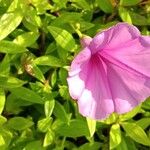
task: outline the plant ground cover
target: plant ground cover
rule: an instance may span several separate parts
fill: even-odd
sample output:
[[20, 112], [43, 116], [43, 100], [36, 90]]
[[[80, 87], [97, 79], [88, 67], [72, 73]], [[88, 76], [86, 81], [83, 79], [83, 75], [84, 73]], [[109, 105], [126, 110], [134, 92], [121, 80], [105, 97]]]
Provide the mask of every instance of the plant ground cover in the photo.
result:
[[142, 34], [150, 36], [150, 0], [59, 0], [0, 0], [0, 114], [0, 150], [90, 150], [106, 150], [110, 149], [117, 150], [146, 150], [150, 149], [150, 98], [130, 112], [122, 115], [112, 114], [108, 119], [97, 121], [82, 117], [79, 113], [76, 102], [72, 100], [69, 95], [67, 82], [68, 70], [69, 66], [75, 55], [79, 52], [81, 48], [79, 40], [81, 33], [93, 37], [97, 32], [108, 28], [118, 22], [127, 22], [138, 27]]

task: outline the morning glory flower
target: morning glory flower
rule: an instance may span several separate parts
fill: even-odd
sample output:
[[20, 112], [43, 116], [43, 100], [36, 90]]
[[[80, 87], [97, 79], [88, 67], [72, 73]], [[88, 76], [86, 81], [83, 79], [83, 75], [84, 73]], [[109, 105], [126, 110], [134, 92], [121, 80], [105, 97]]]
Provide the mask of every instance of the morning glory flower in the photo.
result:
[[114, 26], [108, 29], [98, 33], [94, 38], [89, 37], [85, 37], [81, 39], [81, 43], [83, 47], [81, 51], [74, 59], [71, 65], [69, 72], [69, 76], [67, 79], [69, 87], [69, 91], [72, 98], [77, 100], [79, 111], [82, 115], [94, 119], [105, 119], [109, 115], [114, 112], [120, 114], [125, 113], [131, 110], [140, 103], [150, 96], [150, 36], [145, 36], [141, 35], [139, 31], [135, 26], [124, 23], [119, 23]]

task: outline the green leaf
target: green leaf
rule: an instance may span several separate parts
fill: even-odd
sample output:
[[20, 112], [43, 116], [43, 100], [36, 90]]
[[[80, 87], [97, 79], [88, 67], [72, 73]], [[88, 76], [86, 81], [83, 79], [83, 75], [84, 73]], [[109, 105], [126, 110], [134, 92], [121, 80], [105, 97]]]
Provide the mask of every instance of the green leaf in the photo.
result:
[[30, 127], [34, 124], [31, 120], [21, 117], [14, 117], [10, 119], [9, 120], [7, 123], [8, 127], [15, 130], [24, 130]]
[[0, 147], [5, 145], [5, 141], [2, 135], [0, 133]]
[[113, 7], [111, 1], [112, 0], [96, 0], [97, 3], [101, 10], [102, 10], [106, 13], [112, 13], [113, 11]]
[[12, 93], [13, 94], [18, 98], [22, 99], [23, 100], [30, 101], [28, 102], [43, 104], [44, 102], [44, 100], [35, 92], [29, 89], [24, 87], [20, 87], [20, 88], [9, 89]]
[[14, 77], [9, 77], [11, 76], [7, 77], [0, 76], [0, 87], [5, 89], [6, 88], [16, 88], [21, 86], [26, 83], [26, 82]]
[[89, 136], [89, 131], [86, 121], [80, 120], [74, 119], [76, 120], [71, 120], [69, 124], [70, 125], [64, 124], [62, 125], [57, 128], [56, 131], [57, 133], [63, 136], [72, 137], [88, 136]]
[[127, 6], [131, 6], [136, 5], [142, 1], [140, 0], [120, 0], [120, 5]]
[[28, 47], [32, 45], [33, 43], [34, 45], [34, 42], [38, 39], [39, 35], [39, 33], [35, 32], [29, 32], [25, 33], [16, 37], [16, 39], [14, 39], [14, 43], [18, 44], [19, 45], [24, 47]]
[[38, 141], [36, 141], [28, 142], [25, 148], [23, 149], [26, 150], [45, 150], [45, 148], [43, 148], [42, 143], [40, 140]]
[[134, 123], [122, 123], [123, 128], [126, 132], [128, 136], [129, 136], [134, 140], [137, 142], [147, 146], [150, 146], [150, 140], [147, 136], [143, 129], [141, 127]]
[[113, 149], [118, 146], [121, 142], [121, 133], [119, 124], [114, 124], [111, 126], [110, 133], [110, 149]]
[[26, 52], [27, 50], [27, 49], [17, 44], [10, 41], [3, 40], [1, 41], [0, 42], [0, 52], [13, 54]]
[[87, 10], [91, 10], [90, 6], [86, 0], [72, 0], [73, 4], [74, 3], [81, 8]]
[[44, 108], [45, 112], [46, 117], [50, 117], [52, 114], [53, 110], [55, 106], [55, 100], [49, 100], [51, 101], [46, 101], [44, 105], [45, 110]]
[[113, 149], [116, 150], [137, 150], [137, 149], [134, 143], [135, 143], [130, 137], [124, 136], [124, 135], [122, 132], [121, 139], [121, 143], [115, 148]]
[[43, 65], [55, 67], [61, 67], [63, 64], [61, 60], [53, 56], [49, 55], [47, 55], [39, 57], [34, 60], [34, 63], [38, 65]]
[[48, 131], [50, 127], [52, 122], [52, 118], [48, 117], [43, 119], [42, 119], [38, 121], [38, 129], [42, 132], [47, 132]]
[[52, 143], [54, 139], [54, 134], [50, 129], [45, 135], [43, 145], [43, 147], [46, 147]]
[[149, 125], [150, 127], [150, 118], [143, 118], [139, 120], [135, 123], [143, 129], [146, 129]]
[[0, 115], [2, 113], [5, 105], [5, 93], [3, 89], [1, 87], [0, 90]]
[[64, 108], [59, 102], [55, 101], [55, 106], [53, 112], [55, 116], [64, 122], [68, 123], [69, 119], [69, 117]]
[[39, 67], [34, 64], [30, 65], [32, 66], [32, 75], [38, 79], [42, 82], [45, 82], [45, 78], [42, 72], [39, 68]]
[[86, 118], [88, 126], [89, 132], [90, 132], [90, 136], [91, 138], [94, 134], [96, 129], [96, 120], [93, 120], [89, 118]]
[[62, 47], [63, 49], [68, 51], [72, 51], [74, 50], [76, 45], [75, 46], [75, 42], [71, 34], [67, 31], [63, 29], [56, 27], [52, 26], [48, 26], [48, 29], [49, 31], [52, 35], [56, 41], [58, 45]]
[[6, 124], [7, 119], [4, 117], [0, 115], [0, 126], [2, 126], [5, 122]]
[[127, 113], [120, 115], [119, 116], [119, 120], [122, 121], [128, 120], [134, 117], [140, 110], [141, 109], [141, 105], [138, 105], [138, 106], [134, 108], [134, 109]]
[[0, 131], [0, 135], [1, 135], [3, 139], [0, 140], [1, 141], [2, 140], [3, 141], [2, 144], [4, 141], [5, 144], [0, 146], [0, 148], [1, 150], [5, 150], [9, 148], [8, 147], [11, 141], [12, 137], [12, 133], [9, 131], [3, 128], [2, 127]]
[[132, 20], [132, 22], [134, 25], [138, 25], [142, 26], [146, 25], [150, 25], [150, 23], [149, 23], [147, 18], [143, 15], [138, 14], [140, 13], [135, 13], [131, 11], [129, 13]]
[[82, 145], [78, 148], [77, 149], [75, 148], [74, 150], [99, 150], [101, 145], [100, 144], [99, 142], [93, 142], [91, 143], [86, 143]]
[[129, 12], [126, 8], [120, 7], [119, 8], [119, 15], [123, 21], [128, 23], [131, 24], [132, 24], [132, 19]]
[[10, 59], [8, 54], [6, 54], [3, 59], [0, 63], [0, 70], [1, 76], [6, 76], [6, 78], [9, 74], [10, 70]]
[[21, 12], [22, 11], [18, 11], [17, 9], [17, 11], [6, 13], [0, 18], [0, 40], [4, 39], [6, 37], [15, 29], [16, 29], [17, 26], [21, 23], [23, 16]]

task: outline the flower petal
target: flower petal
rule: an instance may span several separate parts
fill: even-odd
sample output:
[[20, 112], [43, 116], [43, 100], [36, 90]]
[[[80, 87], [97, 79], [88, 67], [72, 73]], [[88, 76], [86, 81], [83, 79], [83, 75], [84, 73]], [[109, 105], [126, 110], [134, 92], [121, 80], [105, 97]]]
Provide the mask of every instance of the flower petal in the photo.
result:
[[95, 52], [100, 51], [104, 49], [110, 49], [115, 48], [136, 38], [140, 36], [140, 34], [139, 30], [135, 27], [126, 23], [118, 23], [118, 24], [108, 29], [98, 33], [93, 39], [91, 43], [90, 44], [91, 50], [92, 48], [92, 53], [97, 53]]
[[[69, 88], [69, 92], [72, 98], [74, 99], [78, 99], [78, 96], [79, 98], [81, 94], [85, 85], [85, 81], [86, 81], [88, 75], [87, 74], [87, 67], [89, 60], [91, 56], [91, 52], [90, 51], [87, 47], [81, 51], [75, 58], [72, 63], [71, 66], [69, 73], [69, 77], [67, 79], [68, 84]], [[80, 77], [81, 75], [82, 77], [81, 79]], [[80, 72], [80, 76], [79, 75]]]
[[89, 64], [88, 69], [89, 69], [88, 78], [86, 82], [85, 87], [80, 98], [78, 100], [78, 104], [80, 113], [84, 116], [87, 116], [94, 119], [103, 119], [105, 118], [114, 111], [114, 105], [112, 100], [111, 95], [109, 88], [105, 70], [104, 67], [104, 63], [103, 65], [101, 60], [97, 58], [92, 58]]
[[146, 98], [150, 96], [150, 78], [147, 78], [146, 76], [139, 74], [135, 73], [137, 74], [132, 73], [127, 70], [116, 65], [110, 62], [105, 60], [106, 65], [107, 63], [108, 73], [108, 78], [111, 90], [111, 93], [114, 101], [115, 107], [115, 111], [119, 113], [124, 113], [129, 111], [141, 102], [145, 100]]
[[[127, 43], [122, 47], [115, 49], [113, 49], [111, 50], [105, 52], [114, 59], [122, 64], [127, 67], [128, 70], [134, 70], [135, 73], [141, 74], [150, 78], [150, 37], [140, 37]], [[108, 59], [111, 61], [109, 57]]]
[[76, 56], [71, 65], [69, 72], [69, 76], [73, 76], [78, 74], [81, 70], [82, 66], [83, 66], [87, 63], [85, 62], [88, 62], [91, 57], [91, 52], [89, 48], [87, 47], [85, 48]]

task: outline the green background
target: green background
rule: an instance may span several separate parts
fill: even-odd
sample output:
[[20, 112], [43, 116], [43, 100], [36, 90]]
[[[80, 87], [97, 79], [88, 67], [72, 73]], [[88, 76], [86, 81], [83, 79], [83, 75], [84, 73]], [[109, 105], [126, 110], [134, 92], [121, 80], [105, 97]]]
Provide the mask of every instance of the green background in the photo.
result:
[[147, 99], [143, 104], [138, 106], [132, 111], [123, 115], [112, 114], [108, 119], [104, 120], [96, 121], [85, 118], [80, 115], [76, 104], [69, 95], [68, 88], [66, 80], [70, 64], [74, 57], [81, 49], [79, 38], [81, 33], [92, 37], [98, 32], [122, 21], [137, 26], [143, 35], [150, 35], [150, 0], [58, 0], [0, 0], [0, 115], [0, 150], [99, 150], [97, 149], [106, 150], [110, 149], [117, 150], [146, 150], [150, 149], [150, 99]]

